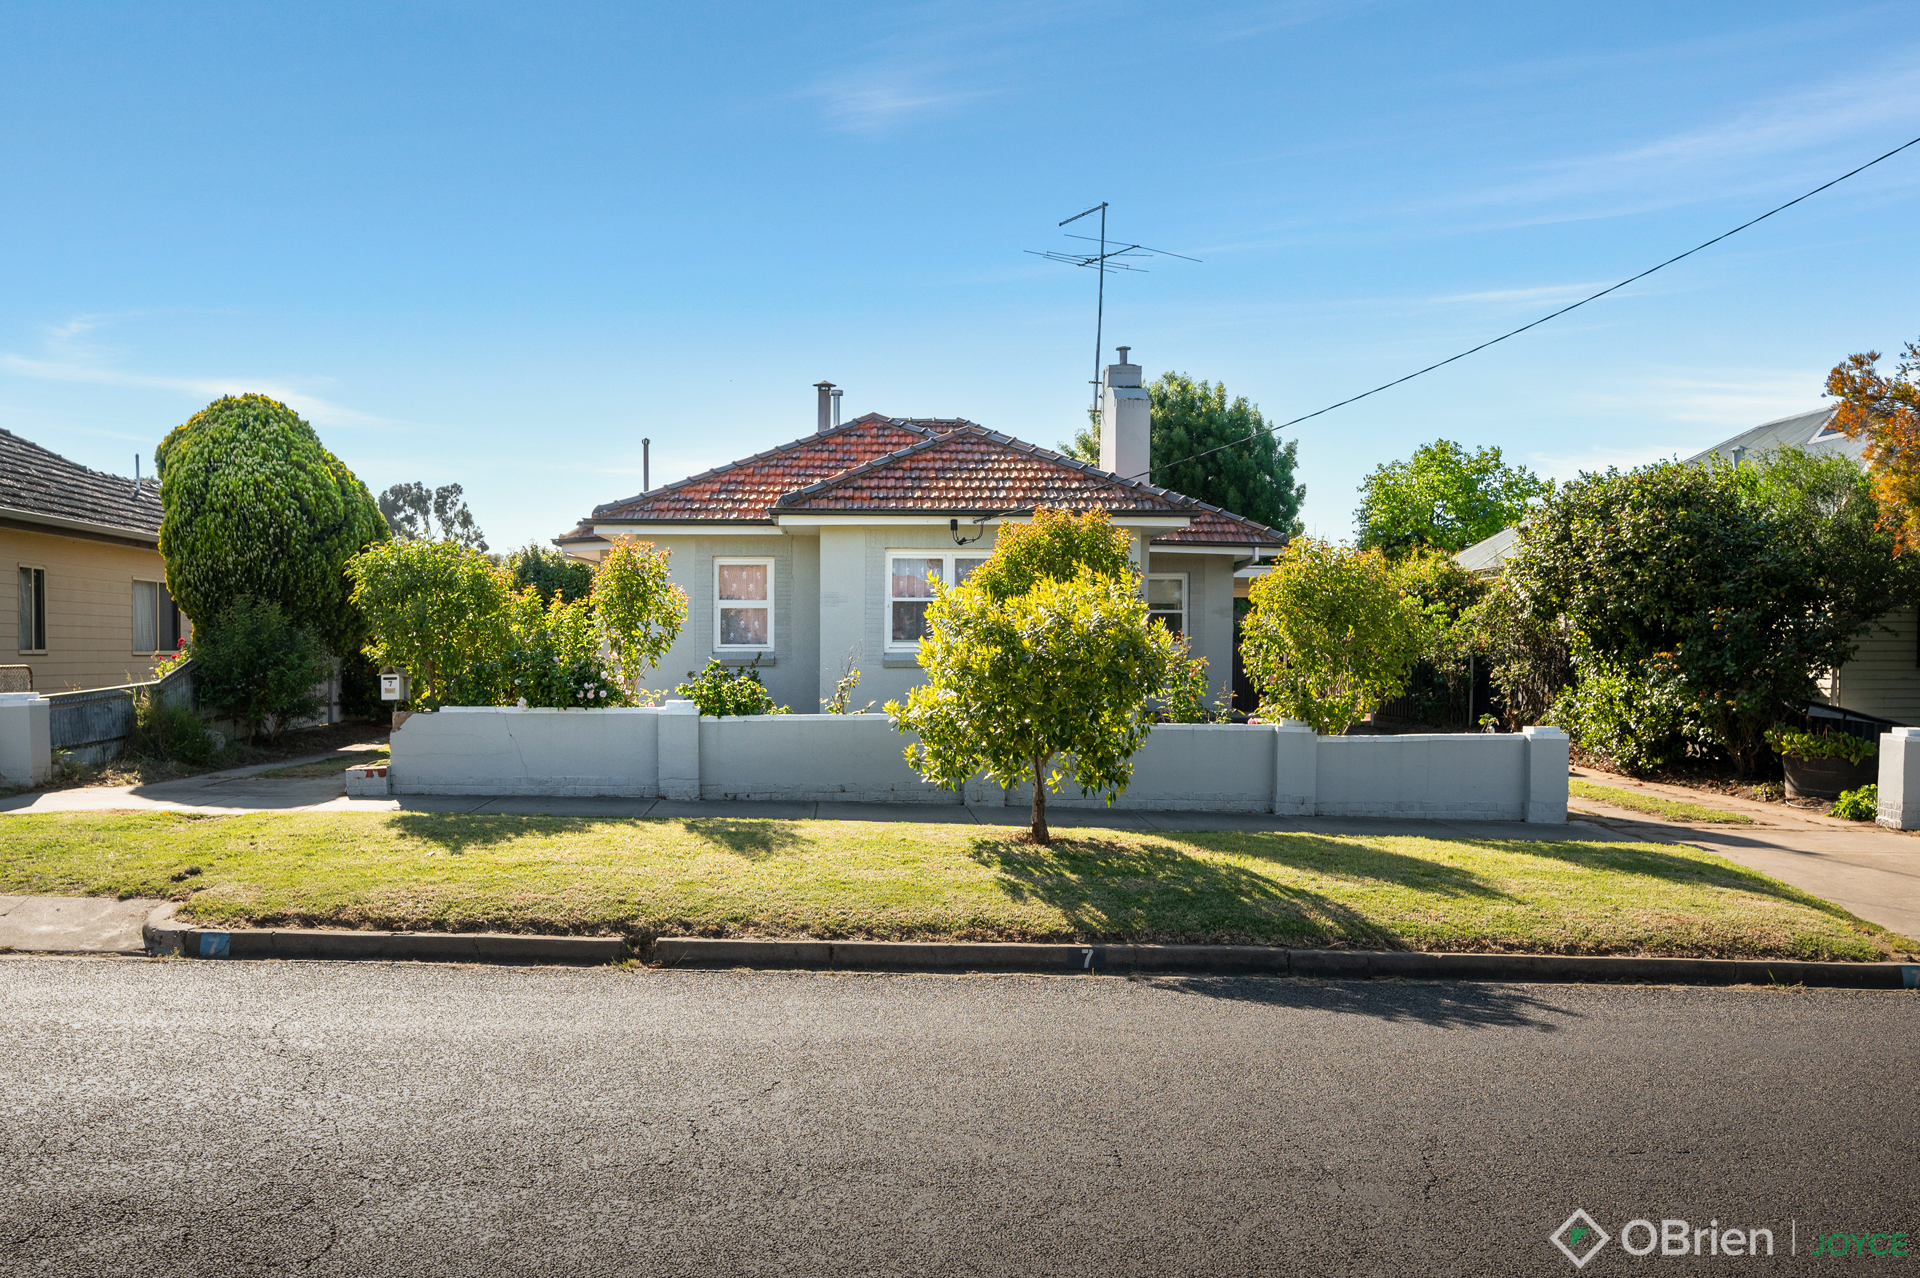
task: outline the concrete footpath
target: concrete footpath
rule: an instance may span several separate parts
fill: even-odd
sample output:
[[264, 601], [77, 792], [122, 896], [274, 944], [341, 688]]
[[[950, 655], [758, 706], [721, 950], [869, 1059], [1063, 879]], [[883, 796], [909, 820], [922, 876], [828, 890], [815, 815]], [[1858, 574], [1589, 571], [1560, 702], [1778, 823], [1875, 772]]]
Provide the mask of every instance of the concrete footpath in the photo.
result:
[[1602, 802], [1576, 797], [1568, 805], [1576, 823], [1602, 827], [1616, 835], [1640, 841], [1678, 843], [1699, 847], [1844, 907], [1852, 913], [1912, 939], [1920, 939], [1920, 836], [1826, 816], [1822, 811], [1754, 801], [1681, 787], [1640, 781], [1585, 768], [1575, 768], [1574, 779], [1749, 817], [1751, 824], [1721, 824], [1657, 818]]
[[171, 915], [170, 904], [155, 900], [133, 899], [0, 896], [0, 951], [106, 954], [145, 954], [148, 947], [142, 928], [149, 922]]

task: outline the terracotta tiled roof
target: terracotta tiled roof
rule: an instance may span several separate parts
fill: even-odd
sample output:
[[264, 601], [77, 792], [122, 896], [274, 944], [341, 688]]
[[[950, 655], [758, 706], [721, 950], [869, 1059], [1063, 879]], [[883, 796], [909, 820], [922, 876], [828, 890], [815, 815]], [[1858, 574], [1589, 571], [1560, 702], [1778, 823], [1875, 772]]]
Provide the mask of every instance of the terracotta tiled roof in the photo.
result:
[[977, 426], [970, 425], [914, 444], [784, 495], [775, 505], [780, 513], [878, 510], [906, 512], [1025, 510], [1038, 506], [1181, 514], [1186, 501], [1147, 485], [1126, 481], [1090, 465]]
[[1152, 538], [1154, 545], [1243, 545], [1284, 546], [1288, 539], [1267, 526], [1212, 506], [1196, 502], [1199, 509], [1188, 527]]
[[1188, 516], [1191, 524], [1153, 539], [1155, 544], [1284, 545], [1285, 539], [1268, 527], [1163, 488], [1116, 476], [1097, 467], [959, 419], [900, 419], [869, 416], [626, 500], [597, 507], [592, 518], [560, 540], [590, 535], [594, 522], [772, 522], [775, 515], [871, 511], [908, 512], [1025, 512], [1040, 507]]
[[594, 521], [733, 521], [770, 522], [771, 508], [780, 495], [925, 440], [965, 423], [944, 419], [892, 419], [870, 414], [830, 429], [633, 497], [594, 508]]
[[1198, 544], [1284, 544], [1284, 540], [1271, 529], [1166, 489], [1122, 478], [1086, 463], [969, 423], [782, 496], [776, 504], [776, 513], [882, 510], [895, 512], [1024, 511], [1043, 506], [1076, 510], [1103, 509], [1116, 513], [1160, 513], [1190, 516], [1192, 524], [1153, 541]]
[[132, 479], [90, 470], [5, 430], [0, 430], [0, 507], [157, 536], [162, 518], [157, 485], [147, 478], [136, 488]]

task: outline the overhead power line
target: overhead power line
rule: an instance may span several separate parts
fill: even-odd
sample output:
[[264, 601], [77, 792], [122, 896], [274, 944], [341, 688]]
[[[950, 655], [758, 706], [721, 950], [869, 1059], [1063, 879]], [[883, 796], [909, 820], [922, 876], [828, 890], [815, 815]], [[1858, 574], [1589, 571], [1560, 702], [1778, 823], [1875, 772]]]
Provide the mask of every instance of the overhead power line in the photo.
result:
[[[1919, 136], [1862, 165], [1721, 234], [1643, 271], [1526, 324], [1430, 365], [1315, 411], [1254, 432], [1247, 436], [1171, 462], [1155, 463], [1161, 469], [1200, 459], [1317, 417], [1404, 383], [1495, 345], [1623, 288], [1753, 226], [1878, 164], [1920, 143]], [[1149, 479], [1151, 471], [1126, 478]]]

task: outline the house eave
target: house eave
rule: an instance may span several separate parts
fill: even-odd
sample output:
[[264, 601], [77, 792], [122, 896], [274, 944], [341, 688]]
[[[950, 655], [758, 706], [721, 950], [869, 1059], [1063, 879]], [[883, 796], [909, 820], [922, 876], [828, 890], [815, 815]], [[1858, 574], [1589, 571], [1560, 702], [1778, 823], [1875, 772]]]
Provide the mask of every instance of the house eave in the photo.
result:
[[80, 520], [0, 505], [0, 526], [14, 527], [30, 531], [49, 531], [94, 540], [133, 544], [145, 547], [158, 547], [158, 532]]

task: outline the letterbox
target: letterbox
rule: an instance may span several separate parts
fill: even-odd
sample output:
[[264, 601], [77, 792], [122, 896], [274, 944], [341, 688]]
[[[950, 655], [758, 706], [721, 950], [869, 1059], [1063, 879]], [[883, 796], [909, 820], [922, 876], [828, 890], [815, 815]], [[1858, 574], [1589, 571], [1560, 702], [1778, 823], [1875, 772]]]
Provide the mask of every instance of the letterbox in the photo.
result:
[[405, 701], [409, 699], [409, 684], [407, 671], [393, 666], [385, 666], [380, 673], [381, 697], [382, 701]]

